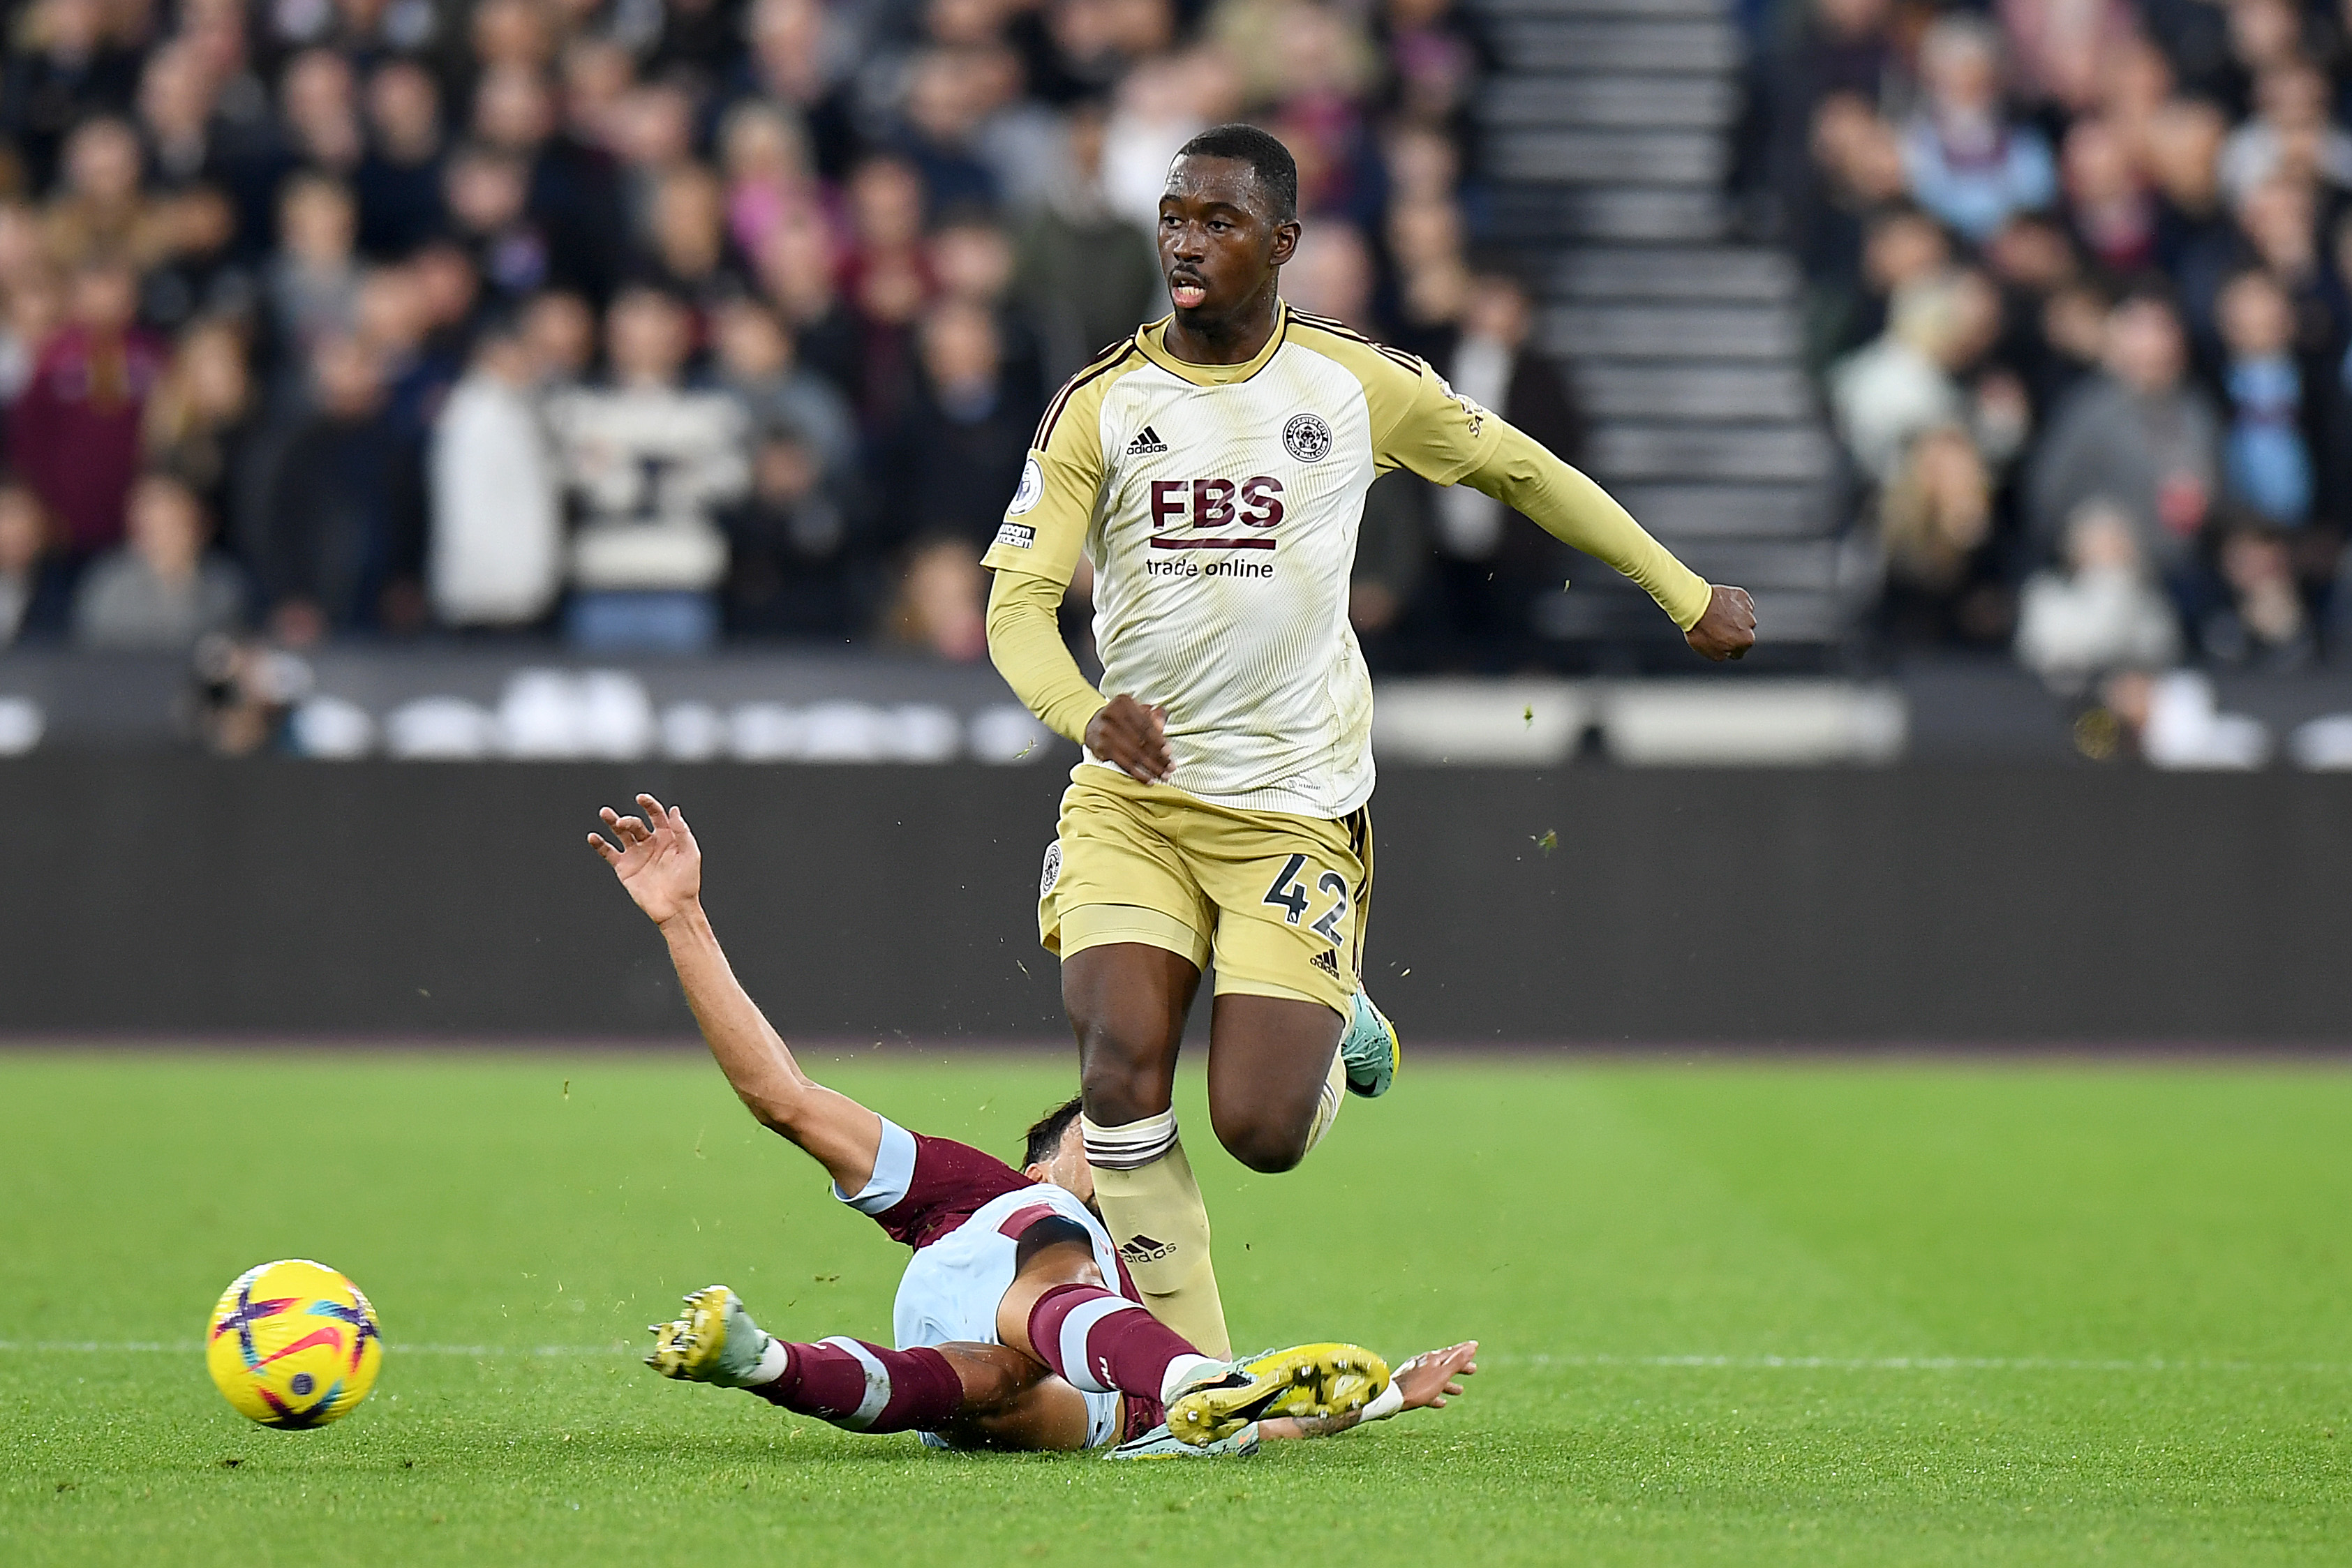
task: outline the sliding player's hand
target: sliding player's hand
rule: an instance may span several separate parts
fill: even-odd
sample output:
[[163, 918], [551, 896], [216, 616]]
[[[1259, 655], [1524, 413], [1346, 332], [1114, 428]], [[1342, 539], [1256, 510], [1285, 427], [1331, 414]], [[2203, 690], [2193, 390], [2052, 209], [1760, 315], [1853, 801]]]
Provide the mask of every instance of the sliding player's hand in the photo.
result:
[[619, 841], [618, 848], [597, 832], [587, 835], [590, 847], [607, 862], [640, 909], [658, 925], [664, 925], [698, 902], [700, 873], [699, 849], [678, 807], [667, 808], [648, 794], [635, 798], [646, 817], [621, 816], [609, 807], [602, 809], [600, 817]]
[[1755, 644], [1757, 622], [1753, 601], [1744, 589], [1718, 585], [1711, 587], [1711, 602], [1698, 622], [1685, 635], [1694, 650], [1713, 662], [1741, 658]]
[[1424, 1352], [1394, 1369], [1393, 1377], [1402, 1394], [1401, 1411], [1444, 1407], [1449, 1396], [1460, 1396], [1464, 1391], [1459, 1379], [1475, 1374], [1477, 1342], [1465, 1342], [1445, 1349]]
[[1118, 767], [1139, 782], [1154, 783], [1165, 780], [1172, 770], [1172, 757], [1165, 737], [1165, 709], [1139, 703], [1129, 695], [1122, 694], [1113, 697], [1087, 726], [1086, 747], [1094, 755]]

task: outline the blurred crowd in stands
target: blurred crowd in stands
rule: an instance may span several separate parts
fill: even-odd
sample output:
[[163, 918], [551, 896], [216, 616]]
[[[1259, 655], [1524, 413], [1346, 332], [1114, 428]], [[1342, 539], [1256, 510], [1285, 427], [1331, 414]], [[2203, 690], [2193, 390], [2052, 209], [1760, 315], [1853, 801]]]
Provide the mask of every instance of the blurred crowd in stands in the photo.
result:
[[2061, 686], [2195, 660], [2225, 668], [2294, 670], [2320, 655], [2336, 612], [2352, 486], [2352, 5], [2299, 0], [2011, 0], [1944, 8], [1885, 0], [1795, 0], [1760, 19], [1740, 181], [1749, 213], [1797, 251], [1806, 274], [1806, 349], [1887, 560], [1886, 629], [1902, 643], [2004, 645]]
[[[22, 0], [6, 7], [0, 91], [0, 643], [62, 638], [89, 647], [177, 649], [239, 627], [296, 650], [331, 640], [551, 636], [593, 653], [707, 650], [724, 637], [906, 644], [966, 662], [984, 656], [980, 550], [995, 528], [1045, 396], [1096, 350], [1165, 309], [1151, 235], [1168, 157], [1194, 131], [1244, 115], [1278, 131], [1299, 157], [1310, 233], [1286, 279], [1289, 298], [1440, 358], [1479, 394], [1573, 444], [1573, 411], [1546, 366], [1519, 352], [1528, 309], [1510, 281], [1475, 274], [1464, 129], [1481, 46], [1447, 0]], [[1423, 603], [1439, 624], [1485, 625], [1498, 516], [1391, 489], [1369, 532], [1356, 616], [1370, 635]]]

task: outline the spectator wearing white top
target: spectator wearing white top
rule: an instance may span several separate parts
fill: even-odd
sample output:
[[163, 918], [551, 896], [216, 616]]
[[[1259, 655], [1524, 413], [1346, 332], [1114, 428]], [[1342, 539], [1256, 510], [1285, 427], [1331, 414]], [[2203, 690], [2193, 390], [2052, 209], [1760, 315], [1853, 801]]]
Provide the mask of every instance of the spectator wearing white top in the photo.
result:
[[432, 516], [427, 582], [436, 617], [455, 627], [520, 628], [539, 621], [551, 610], [562, 589], [563, 531], [555, 472], [534, 397], [534, 357], [518, 322], [507, 319], [486, 329], [468, 371], [451, 392], [434, 427], [428, 458]]
[[2161, 670], [2175, 662], [2181, 653], [2179, 624], [2165, 594], [2153, 583], [2133, 517], [2123, 505], [2102, 497], [2079, 504], [2067, 521], [2064, 543], [2067, 570], [2039, 570], [2023, 585], [2015, 648], [2018, 658], [2057, 690], [2080, 690], [2093, 675], [2118, 670]]
[[583, 514], [572, 552], [572, 597], [566, 615], [572, 641], [595, 650], [701, 651], [714, 643], [719, 628], [718, 588], [728, 568], [728, 543], [713, 514], [748, 488], [747, 420], [738, 401], [724, 392], [688, 390], [680, 376], [689, 348], [689, 323], [682, 304], [658, 289], [633, 286], [615, 298], [605, 323], [611, 384], [560, 394], [548, 406], [562, 482]]

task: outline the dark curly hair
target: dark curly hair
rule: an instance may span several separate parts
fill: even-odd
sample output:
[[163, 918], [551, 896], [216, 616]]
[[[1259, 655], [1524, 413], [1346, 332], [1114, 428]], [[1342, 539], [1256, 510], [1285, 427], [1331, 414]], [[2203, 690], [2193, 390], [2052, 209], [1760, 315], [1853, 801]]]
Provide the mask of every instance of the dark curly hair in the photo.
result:
[[1080, 1096], [1074, 1096], [1066, 1102], [1049, 1111], [1027, 1130], [1024, 1166], [1044, 1163], [1056, 1153], [1068, 1128], [1080, 1114], [1082, 1103]]

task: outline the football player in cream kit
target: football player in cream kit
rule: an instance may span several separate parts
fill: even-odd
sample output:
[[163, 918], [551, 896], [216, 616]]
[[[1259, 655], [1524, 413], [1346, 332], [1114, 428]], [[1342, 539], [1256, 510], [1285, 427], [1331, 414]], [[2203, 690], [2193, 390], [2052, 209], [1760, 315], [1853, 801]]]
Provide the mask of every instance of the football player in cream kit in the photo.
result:
[[[1372, 874], [1370, 683], [1347, 618], [1349, 583], [1366, 489], [1394, 466], [1492, 494], [1644, 586], [1705, 657], [1739, 657], [1756, 635], [1749, 595], [1698, 579], [1595, 485], [1412, 358], [1282, 302], [1276, 285], [1298, 240], [1296, 163], [1276, 138], [1239, 124], [1196, 135], [1175, 157], [1160, 208], [1159, 253], [1175, 311], [1106, 351], [1061, 389], [1042, 418], [1022, 480], [985, 563], [994, 572], [987, 625], [993, 662], [1034, 713], [1087, 752], [1072, 775], [1041, 883], [1041, 936], [1061, 958], [1065, 1002], [1080, 1046], [1084, 1142], [1100, 1210], [1147, 1304], [1167, 1323], [1213, 1355], [1229, 1352], [1204, 1208], [1170, 1109], [1178, 1040], [1203, 970], [1216, 967], [1208, 1084], [1212, 1121], [1225, 1148], [1255, 1171], [1291, 1169], [1328, 1129], [1347, 1090], [1375, 1097], [1392, 1081], [1399, 1043], [1359, 977]], [[1103, 692], [1087, 683], [1060, 638], [1055, 618], [1082, 550], [1091, 562]]]

